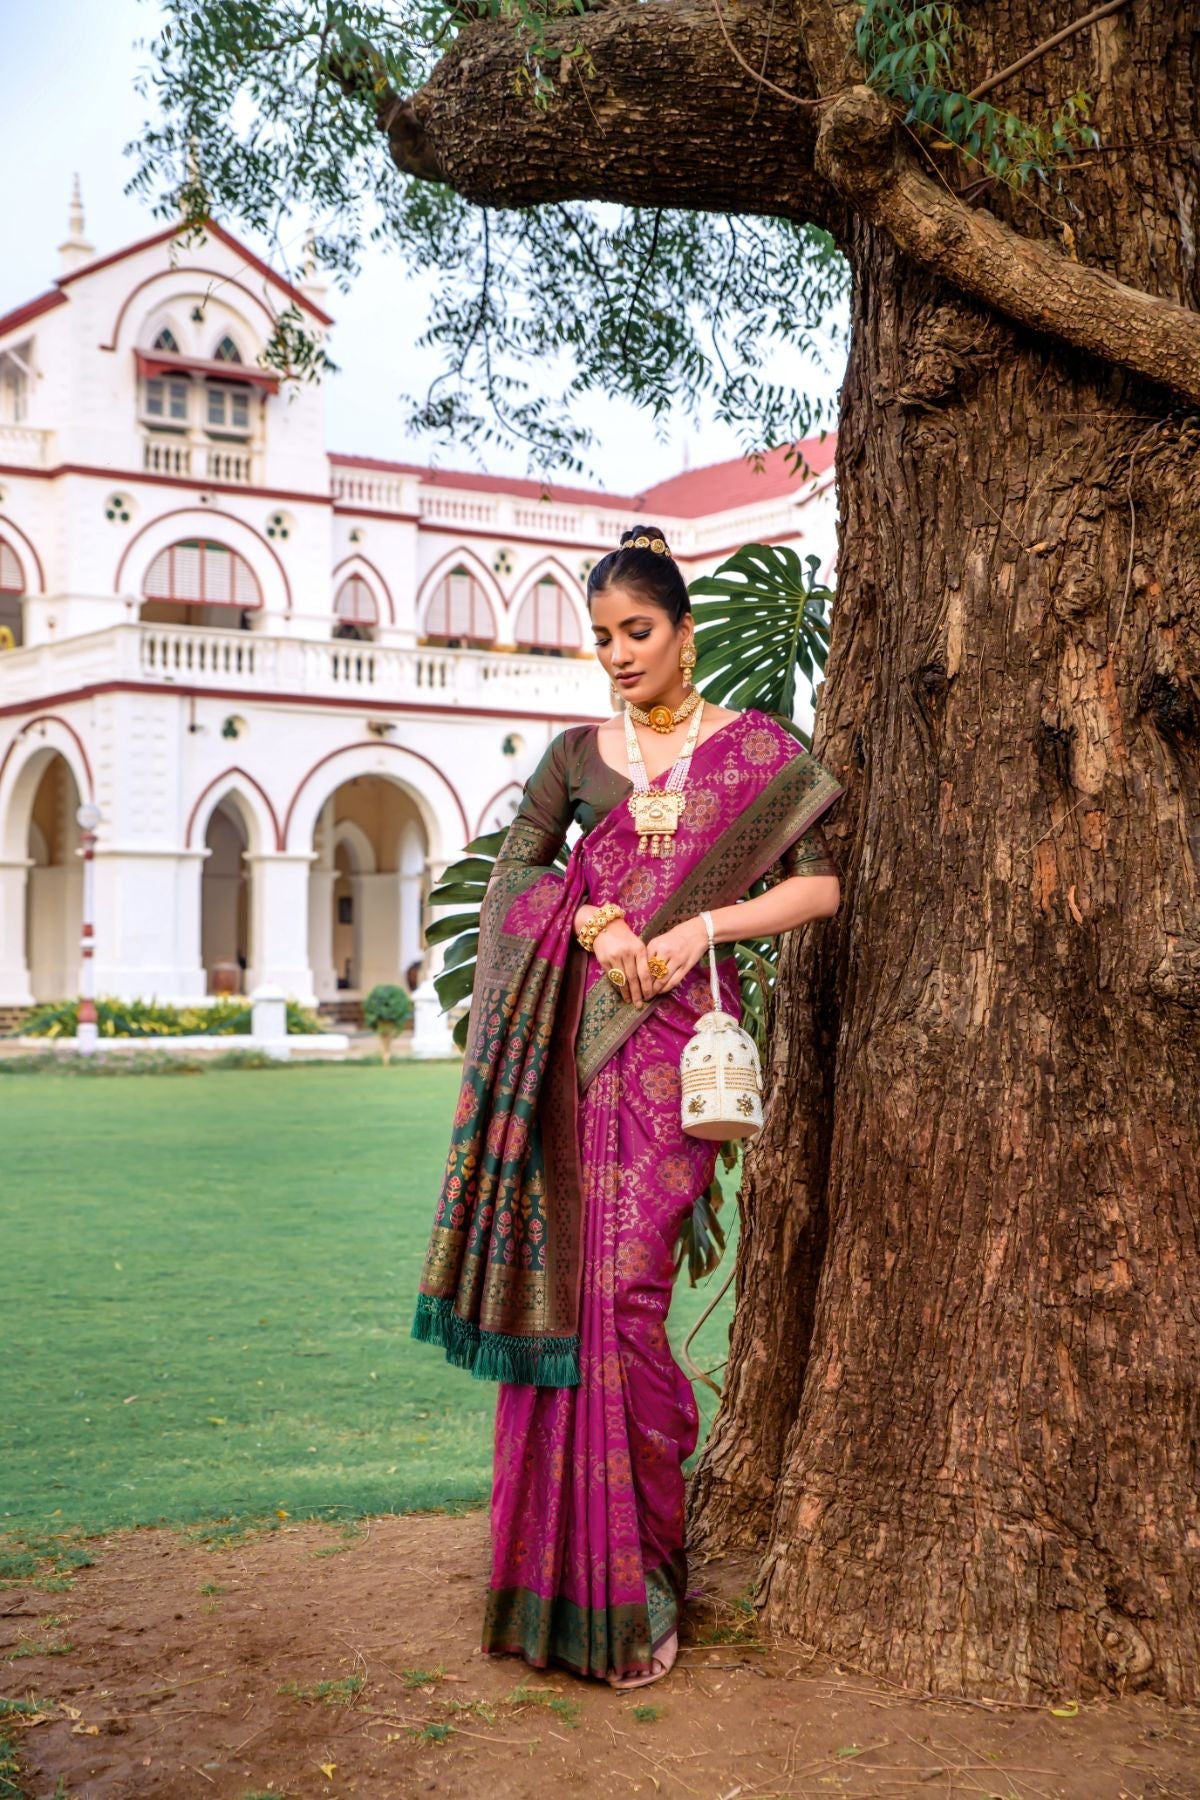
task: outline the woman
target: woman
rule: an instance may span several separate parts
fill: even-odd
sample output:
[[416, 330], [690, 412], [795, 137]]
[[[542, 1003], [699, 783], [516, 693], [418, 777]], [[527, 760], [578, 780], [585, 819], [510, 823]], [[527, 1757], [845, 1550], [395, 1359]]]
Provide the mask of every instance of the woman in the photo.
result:
[[[661, 1678], [673, 1664], [686, 1582], [683, 1463], [697, 1444], [698, 1414], [692, 1389], [670, 1354], [665, 1328], [678, 1230], [713, 1176], [718, 1146], [685, 1134], [680, 1123], [680, 1057], [698, 1017], [710, 1008], [707, 917], [716, 940], [722, 1007], [741, 1014], [733, 941], [771, 935], [837, 910], [840, 885], [817, 821], [844, 789], [782, 726], [754, 709], [737, 714], [703, 701], [691, 685], [695, 633], [686, 586], [659, 530], [638, 525], [591, 572], [586, 593], [598, 657], [626, 710], [599, 726], [570, 727], [555, 737], [526, 786], [485, 894], [462, 1089], [412, 1335], [444, 1346], [449, 1360], [499, 1382], [492, 1503], [493, 1568], [483, 1632], [486, 1653], [518, 1653], [538, 1669], [554, 1661], [625, 1688]], [[552, 865], [574, 820], [583, 828], [562, 871]], [[750, 901], [741, 897], [763, 875], [773, 884]]]

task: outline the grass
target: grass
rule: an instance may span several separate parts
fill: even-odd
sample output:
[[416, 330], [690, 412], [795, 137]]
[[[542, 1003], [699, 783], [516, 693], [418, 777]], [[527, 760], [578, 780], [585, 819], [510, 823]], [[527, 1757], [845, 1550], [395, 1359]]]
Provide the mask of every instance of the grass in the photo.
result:
[[[4, 1087], [0, 1185], [0, 1239], [5, 1245], [0, 1344], [7, 1380], [0, 1457], [0, 1579], [29, 1578], [35, 1558], [42, 1582], [63, 1586], [86, 1553], [70, 1536], [141, 1524], [193, 1526], [202, 1542], [227, 1542], [250, 1523], [275, 1527], [307, 1515], [348, 1521], [366, 1514], [480, 1503], [489, 1490], [494, 1384], [475, 1381], [408, 1337], [411, 1313], [459, 1086], [456, 1065], [404, 1063], [388, 1068], [350, 1064], [265, 1071], [207, 1070], [203, 1079], [84, 1081], [52, 1071]], [[670, 1318], [676, 1343], [711, 1295], [709, 1283], [690, 1291], [683, 1279]], [[698, 1340], [697, 1359], [707, 1367], [724, 1355], [729, 1299]], [[698, 1390], [706, 1425], [714, 1397]]]
[[364, 1686], [364, 1678], [360, 1676], [352, 1676], [339, 1679], [329, 1679], [308, 1685], [302, 1685], [292, 1682], [282, 1684], [276, 1690], [278, 1694], [304, 1700], [314, 1700], [327, 1705], [351, 1706], [361, 1693]]

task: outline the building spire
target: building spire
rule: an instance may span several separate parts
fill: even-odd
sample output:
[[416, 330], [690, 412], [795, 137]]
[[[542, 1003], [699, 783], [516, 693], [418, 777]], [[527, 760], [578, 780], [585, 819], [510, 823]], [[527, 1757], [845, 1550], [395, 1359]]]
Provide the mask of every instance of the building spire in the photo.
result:
[[87, 263], [94, 254], [94, 247], [87, 239], [85, 233], [85, 218], [79, 173], [73, 176], [71, 196], [68, 212], [68, 233], [66, 239], [59, 245], [60, 272], [65, 274]]

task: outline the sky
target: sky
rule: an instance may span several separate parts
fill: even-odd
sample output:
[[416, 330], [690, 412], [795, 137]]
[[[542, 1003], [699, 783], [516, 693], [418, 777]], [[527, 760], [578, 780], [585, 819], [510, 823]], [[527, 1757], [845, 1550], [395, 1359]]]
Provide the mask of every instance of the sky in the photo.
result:
[[[81, 178], [88, 239], [102, 255], [161, 227], [147, 204], [122, 193], [135, 165], [122, 151], [144, 124], [147, 103], [133, 90], [136, 75], [150, 60], [134, 43], [153, 37], [158, 13], [154, 0], [39, 0], [39, 5], [5, 7], [5, 105], [0, 111], [0, 163], [7, 175], [0, 201], [0, 314], [49, 288], [58, 272], [57, 246], [64, 236], [73, 174]], [[327, 443], [333, 451], [410, 461], [435, 460], [441, 467], [481, 467], [477, 456], [424, 442], [406, 432], [404, 392], [421, 392], [441, 367], [438, 352], [418, 348], [429, 289], [392, 251], [368, 248], [360, 275], [348, 296], [330, 287], [326, 308], [337, 320], [328, 349], [340, 372], [327, 378]], [[598, 437], [589, 455], [594, 479], [614, 493], [637, 491], [679, 471], [738, 455], [741, 446], [732, 430], [705, 416], [658, 421], [627, 403], [590, 397], [581, 412]], [[835, 394], [843, 373], [837, 353], [825, 369], [781, 348], [764, 369], [765, 379], [803, 383], [812, 393]], [[526, 474], [524, 453], [490, 449], [486, 465], [493, 473]], [[268, 248], [248, 237], [235, 218], [222, 222], [269, 257]]]

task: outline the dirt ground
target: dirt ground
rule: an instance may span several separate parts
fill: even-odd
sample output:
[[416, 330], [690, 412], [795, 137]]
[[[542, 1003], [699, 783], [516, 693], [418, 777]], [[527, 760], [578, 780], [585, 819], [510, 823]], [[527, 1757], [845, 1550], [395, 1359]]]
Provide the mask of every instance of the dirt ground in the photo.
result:
[[346, 1531], [310, 1522], [212, 1545], [182, 1532], [143, 1529], [88, 1540], [94, 1562], [57, 1593], [29, 1581], [0, 1589], [0, 1653], [5, 1659], [4, 1696], [37, 1702], [32, 1712], [0, 1722], [19, 1750], [16, 1792], [36, 1800], [251, 1800], [485, 1796], [489, 1800], [643, 1795], [648, 1800], [765, 1800], [771, 1796], [996, 1796], [1006, 1800], [1200, 1800], [1200, 1712], [1170, 1712], [1151, 1699], [1051, 1708], [936, 1701], [895, 1693], [792, 1645], [764, 1643], [747, 1604], [749, 1565], [733, 1558], [692, 1568], [693, 1597], [679, 1665], [666, 1680], [630, 1694], [476, 1650], [487, 1563], [486, 1514], [381, 1516]]

